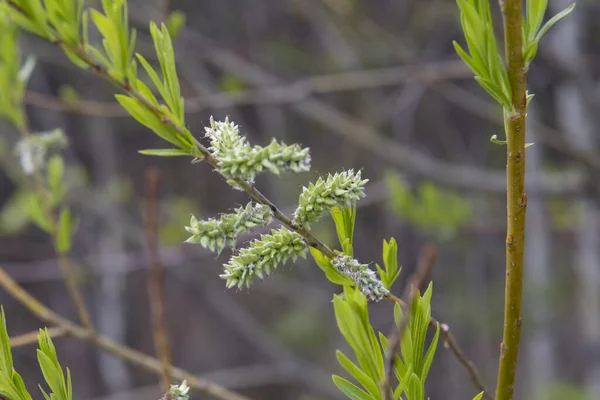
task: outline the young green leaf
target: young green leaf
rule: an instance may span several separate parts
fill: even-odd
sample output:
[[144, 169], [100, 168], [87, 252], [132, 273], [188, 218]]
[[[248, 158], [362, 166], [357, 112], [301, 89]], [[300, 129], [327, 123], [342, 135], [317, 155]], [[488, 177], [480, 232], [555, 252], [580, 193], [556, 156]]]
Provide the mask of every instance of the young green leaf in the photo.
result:
[[145, 150], [140, 150], [138, 151], [140, 154], [147, 155], [163, 157], [186, 156], [191, 156], [190, 152], [185, 150], [179, 149], [147, 149]]
[[440, 331], [439, 322], [436, 326], [436, 332], [434, 336], [431, 341], [423, 362], [423, 365], [421, 375], [421, 379], [425, 382], [427, 377], [436, 351], [439, 338]]
[[341, 366], [363, 386], [367, 391], [370, 394], [376, 398], [381, 395], [380, 388], [377, 382], [376, 382], [364, 372], [361, 369], [339, 350], [336, 350], [336, 356], [338, 361]]
[[60, 201], [63, 193], [62, 188], [62, 183], [64, 172], [64, 162], [61, 156], [55, 155], [49, 160], [47, 168], [47, 176], [48, 184], [50, 188], [53, 195], [53, 203], [55, 204]]
[[401, 395], [405, 390], [409, 382], [410, 378], [412, 374], [412, 365], [408, 365], [405, 370], [406, 372], [400, 377], [398, 373], [396, 374], [399, 380], [399, 383], [397, 387], [394, 391], [394, 398], [397, 399], [401, 399]]
[[348, 277], [343, 275], [334, 268], [332, 264], [331, 260], [326, 257], [318, 250], [310, 246], [310, 251], [312, 256], [316, 263], [322, 270], [330, 281], [335, 284], [344, 286], [345, 285], [352, 285], [355, 283]]
[[344, 253], [353, 257], [353, 236], [356, 214], [356, 206], [355, 204], [350, 207], [334, 207], [330, 212], [335, 224], [338, 237]]
[[537, 42], [546, 34], [551, 27], [574, 10], [576, 4], [574, 3], [568, 7], [564, 10], [560, 12], [546, 22], [536, 35], [534, 41]]
[[49, 397], [41, 387], [40, 388], [46, 397], [55, 400], [72, 400], [72, 393], [70, 373], [67, 368], [67, 381], [57, 356], [56, 350], [47, 329], [39, 331], [38, 340], [39, 348], [37, 351], [38, 361], [44, 377], [52, 393]]
[[415, 373], [411, 373], [408, 384], [405, 389], [406, 395], [408, 400], [424, 400], [424, 392], [423, 383]]
[[6, 320], [4, 310], [2, 306], [0, 306], [0, 398], [3, 397], [9, 400], [31, 400], [31, 397], [27, 391], [20, 375], [14, 370], [10, 342], [6, 326]]
[[115, 95], [116, 99], [121, 105], [127, 111], [139, 122], [151, 130], [159, 136], [170, 143], [184, 150], [191, 148], [191, 143], [181, 138], [181, 136], [163, 122], [159, 117], [136, 100], [124, 95]]
[[58, 221], [57, 228], [56, 249], [59, 254], [63, 254], [68, 252], [71, 249], [74, 226], [75, 225], [72, 219], [69, 209], [65, 207], [61, 211]]
[[358, 387], [352, 383], [341, 377], [333, 374], [333, 380], [336, 386], [347, 396], [352, 400], [377, 400], [377, 398], [371, 396]]
[[185, 26], [186, 18], [185, 14], [181, 11], [175, 10], [170, 13], [165, 22], [169, 33], [172, 39], [175, 39], [183, 28]]
[[390, 289], [399, 276], [403, 268], [398, 268], [397, 255], [398, 246], [395, 239], [391, 238], [389, 242], [383, 240], [383, 260], [385, 269], [383, 271], [377, 264], [377, 268], [383, 283], [386, 288]]
[[50, 222], [46, 213], [41, 206], [39, 201], [38, 201], [37, 197], [33, 196], [30, 199], [30, 203], [28, 208], [31, 219], [39, 228], [46, 232], [50, 232]]
[[480, 393], [472, 399], [475, 400], [481, 400], [483, 398], [484, 392], [482, 392]]
[[10, 344], [10, 339], [7, 331], [6, 320], [4, 310], [2, 306], [0, 306], [0, 370], [8, 374], [11, 374], [13, 370], [13, 362]]
[[[364, 326], [357, 312], [358, 311], [367, 313], [367, 305], [366, 298], [360, 291], [346, 287], [344, 289], [345, 294], [343, 300], [341, 296], [334, 296], [334, 309], [339, 329], [342, 334], [355, 353], [357, 359], [362, 370], [369, 376], [378, 382], [382, 378], [381, 371], [382, 365], [377, 365], [377, 361], [370, 343], [369, 335], [365, 330], [373, 327], [369, 326]], [[359, 302], [353, 300], [349, 297], [354, 297], [355, 295], [359, 298]]]

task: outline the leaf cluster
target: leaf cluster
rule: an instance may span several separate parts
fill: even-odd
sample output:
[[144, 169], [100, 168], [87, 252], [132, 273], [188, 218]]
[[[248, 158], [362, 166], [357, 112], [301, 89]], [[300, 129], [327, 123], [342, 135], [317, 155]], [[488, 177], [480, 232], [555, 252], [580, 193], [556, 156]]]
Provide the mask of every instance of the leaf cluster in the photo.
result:
[[[431, 319], [431, 308], [432, 284], [431, 282], [425, 292], [421, 297], [416, 288], [417, 292], [415, 299], [412, 303], [408, 316], [404, 315], [401, 307], [396, 303], [394, 310], [394, 317], [395, 323], [399, 326], [403, 318], [410, 318], [402, 339], [400, 347], [401, 351], [401, 355], [396, 355], [394, 366], [396, 377], [407, 375], [408, 365], [411, 369], [410, 380], [406, 388], [407, 400], [417, 399], [424, 400], [424, 385], [435, 354], [439, 338], [440, 330], [439, 324], [436, 323], [436, 331], [427, 348], [425, 347], [427, 333]], [[387, 338], [381, 333], [380, 338], [385, 349], [387, 350]]]
[[[338, 350], [336, 354], [339, 363], [357, 384], [335, 374], [332, 378], [339, 389], [351, 399], [362, 400], [378, 400], [384, 398], [381, 383], [386, 378], [385, 361], [388, 343], [386, 337], [380, 331], [377, 336], [369, 320], [366, 296], [358, 290], [345, 287], [343, 294], [334, 297], [334, 308], [338, 327], [354, 353], [357, 363]], [[430, 315], [431, 285], [423, 296], [418, 296], [410, 312], [409, 321], [402, 340], [401, 355], [396, 355], [394, 374], [397, 380], [393, 392], [393, 399], [400, 399], [404, 397], [409, 400], [425, 400], [424, 384], [436, 350], [439, 337], [439, 325], [427, 349], [425, 349], [425, 342]], [[401, 313], [399, 305], [394, 311], [396, 323], [400, 324]]]
[[[456, 0], [459, 8], [462, 28], [467, 45], [468, 52], [455, 41], [453, 43], [456, 52], [465, 63], [473, 72], [476, 80], [505, 110], [513, 111], [512, 92], [504, 62], [499, 51], [494, 31], [492, 17], [488, 0]], [[545, 35], [552, 26], [571, 12], [576, 4], [573, 4], [550, 19], [543, 26], [542, 24], [549, 0], [526, 0], [526, 18], [522, 19], [523, 49], [523, 60], [526, 69], [536, 56], [540, 39]], [[528, 95], [528, 101], [532, 98]]]
[[497, 101], [506, 109], [512, 110], [511, 89], [506, 68], [498, 50], [490, 8], [489, 0], [457, 0], [460, 11], [461, 24], [468, 48], [468, 53], [455, 41], [452, 41], [456, 51], [461, 58], [470, 68], [474, 72], [476, 81]]
[[[40, 390], [46, 400], [72, 400], [72, 387], [70, 371], [67, 367], [67, 371], [66, 377], [59, 362], [55, 348], [47, 329], [40, 331], [38, 337], [39, 348], [37, 351], [38, 362], [45, 380], [50, 390], [50, 395], [40, 386]], [[9, 336], [7, 331], [4, 310], [0, 306], [0, 397], [4, 397], [8, 400], [32, 400], [31, 396], [27, 390], [20, 375], [14, 369]]]
[[32, 73], [35, 62], [33, 57], [28, 57], [25, 63], [21, 65], [21, 55], [17, 43], [17, 25], [4, 13], [0, 10], [0, 46], [1, 50], [0, 55], [0, 92], [0, 116], [6, 119], [13, 124], [20, 127], [24, 122], [22, 106], [22, 101], [24, 96], [27, 83]]
[[575, 6], [575, 2], [565, 9], [549, 19], [542, 27], [542, 23], [547, 9], [548, 0], [526, 0], [526, 18], [523, 19], [523, 56], [526, 67], [533, 61], [536, 56], [540, 39], [546, 34], [553, 25], [572, 12]]
[[471, 204], [462, 196], [443, 189], [430, 182], [420, 183], [415, 193], [406, 185], [401, 177], [393, 173], [388, 173], [385, 178], [386, 186], [390, 194], [389, 205], [393, 213], [417, 228], [421, 232], [435, 236], [440, 239], [446, 239], [454, 235], [457, 230], [468, 220], [471, 213]]

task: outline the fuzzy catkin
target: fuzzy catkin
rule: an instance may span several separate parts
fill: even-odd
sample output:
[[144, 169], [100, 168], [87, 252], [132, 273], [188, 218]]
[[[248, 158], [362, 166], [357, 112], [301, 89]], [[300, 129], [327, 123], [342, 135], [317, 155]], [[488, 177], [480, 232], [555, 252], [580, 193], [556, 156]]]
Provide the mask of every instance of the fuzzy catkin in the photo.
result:
[[335, 257], [332, 261], [333, 266], [337, 271], [353, 280], [361, 292], [371, 301], [379, 301], [384, 297], [390, 293], [384, 286], [382, 282], [377, 278], [377, 274], [373, 271], [369, 269], [367, 264], [360, 264], [357, 260], [346, 254], [342, 254]]
[[218, 219], [213, 218], [206, 220], [198, 220], [193, 214], [190, 221], [190, 225], [184, 228], [193, 235], [185, 241], [187, 243], [196, 243], [200, 244], [204, 247], [219, 253], [226, 247], [235, 247], [239, 235], [248, 231], [257, 226], [263, 226], [269, 224], [272, 218], [269, 207], [256, 203], [249, 203], [244, 207], [237, 208], [234, 213], [226, 214], [221, 215]]
[[215, 121], [211, 118], [209, 127], [205, 128], [206, 135], [210, 140], [211, 145], [209, 149], [211, 155], [217, 159], [219, 172], [228, 179], [242, 179], [252, 182], [257, 175], [266, 170], [278, 175], [285, 171], [297, 173], [310, 170], [311, 159], [308, 148], [301, 148], [298, 144], [290, 145], [280, 143], [273, 139], [267, 147], [257, 146], [250, 146], [245, 137], [239, 134], [239, 127], [227, 119], [223, 121]]
[[348, 207], [365, 196], [364, 191], [364, 187], [368, 180], [361, 177], [361, 171], [348, 170], [340, 173], [330, 174], [325, 180], [320, 177], [316, 183], [311, 183], [308, 187], [304, 187], [299, 199], [299, 205], [295, 211], [293, 222], [298, 226], [308, 226], [309, 223], [316, 222], [325, 212], [337, 207]]
[[263, 235], [258, 239], [253, 240], [249, 247], [241, 249], [238, 254], [232, 257], [228, 263], [224, 265], [224, 273], [219, 276], [226, 281], [226, 287], [231, 288], [236, 286], [240, 288], [245, 287], [249, 287], [252, 283], [255, 277], [263, 278], [264, 276], [269, 274], [281, 264], [285, 263], [290, 259], [294, 261], [300, 256], [305, 258], [308, 246], [300, 234], [283, 227], [278, 230], [272, 230], [270, 234]]

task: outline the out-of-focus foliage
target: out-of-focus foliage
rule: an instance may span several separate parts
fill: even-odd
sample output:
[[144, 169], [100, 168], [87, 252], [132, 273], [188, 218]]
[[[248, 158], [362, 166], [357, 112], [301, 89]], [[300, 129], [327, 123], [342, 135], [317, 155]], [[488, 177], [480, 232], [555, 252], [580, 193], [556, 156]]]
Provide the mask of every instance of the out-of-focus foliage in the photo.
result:
[[428, 182], [420, 183], [415, 195], [400, 176], [394, 173], [388, 173], [386, 177], [387, 188], [390, 194], [389, 205], [391, 209], [397, 216], [406, 221], [422, 232], [440, 239], [448, 239], [454, 236], [459, 228], [468, 221], [471, 213], [470, 204], [464, 197]]

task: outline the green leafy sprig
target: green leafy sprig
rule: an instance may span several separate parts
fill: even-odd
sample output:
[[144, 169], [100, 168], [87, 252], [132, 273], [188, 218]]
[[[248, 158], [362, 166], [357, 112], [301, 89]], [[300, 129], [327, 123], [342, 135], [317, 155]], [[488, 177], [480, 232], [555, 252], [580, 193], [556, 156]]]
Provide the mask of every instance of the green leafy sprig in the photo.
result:
[[495, 99], [507, 110], [512, 110], [511, 90], [505, 65], [497, 48], [490, 8], [488, 0], [457, 0], [460, 11], [461, 22], [470, 55], [454, 40], [453, 44], [456, 51], [461, 58], [470, 68], [474, 72], [476, 81]]
[[[50, 395], [40, 386], [43, 395], [46, 400], [72, 400], [72, 387], [70, 371], [67, 367], [66, 378], [57, 356], [56, 350], [47, 329], [39, 331], [38, 340], [39, 348], [37, 351], [37, 357], [44, 378], [50, 389]], [[5, 314], [3, 308], [0, 306], [0, 397], [9, 400], [32, 400], [31, 396], [27, 390], [21, 377], [14, 369], [9, 336], [7, 331]]]
[[14, 370], [10, 341], [7, 330], [6, 324], [6, 320], [3, 307], [0, 307], [0, 397], [4, 397], [10, 400], [31, 400], [32, 398], [26, 389], [22, 377]]
[[37, 351], [38, 361], [45, 379], [51, 391], [49, 396], [40, 385], [40, 388], [46, 400], [72, 400], [72, 389], [71, 376], [68, 367], [66, 379], [61, 366], [58, 360], [57, 353], [47, 329], [40, 331], [38, 338], [39, 348]]
[[20, 127], [24, 122], [22, 112], [22, 101], [24, 96], [27, 83], [33, 71], [35, 62], [33, 57], [28, 57], [25, 63], [21, 65], [21, 56], [17, 42], [17, 26], [0, 8], [0, 46], [1, 50], [0, 55], [0, 92], [0, 117], [3, 117], [15, 125]]

